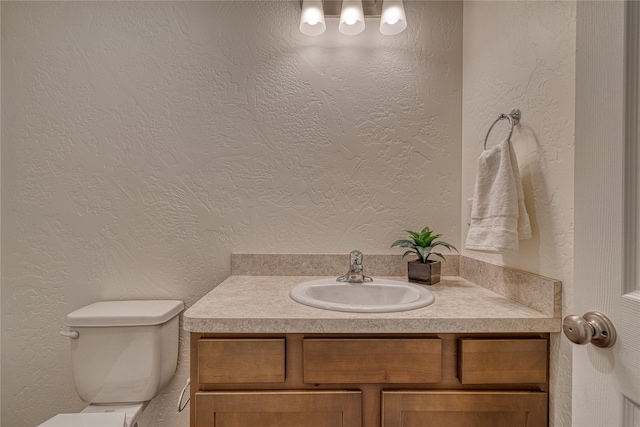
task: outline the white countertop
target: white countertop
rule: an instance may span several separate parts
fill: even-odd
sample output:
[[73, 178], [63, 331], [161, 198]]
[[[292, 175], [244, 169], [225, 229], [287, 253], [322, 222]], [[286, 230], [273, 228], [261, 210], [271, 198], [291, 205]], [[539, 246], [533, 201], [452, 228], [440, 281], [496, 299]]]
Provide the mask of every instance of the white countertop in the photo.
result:
[[[439, 284], [427, 287], [435, 294], [436, 301], [431, 305], [415, 310], [391, 313], [352, 313], [324, 310], [303, 305], [290, 299], [289, 290], [299, 283], [327, 276], [231, 276], [184, 312], [183, 326], [186, 331], [200, 333], [526, 333], [560, 332], [561, 324], [560, 318], [551, 317], [457, 276], [444, 276]], [[406, 281], [406, 277], [387, 277], [395, 280]]]

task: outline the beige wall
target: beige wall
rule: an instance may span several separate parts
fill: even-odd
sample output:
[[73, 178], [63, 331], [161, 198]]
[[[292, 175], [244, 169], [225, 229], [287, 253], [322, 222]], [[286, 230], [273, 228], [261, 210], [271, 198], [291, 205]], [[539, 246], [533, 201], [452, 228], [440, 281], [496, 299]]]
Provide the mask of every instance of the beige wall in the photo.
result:
[[[388, 247], [406, 229], [430, 225], [459, 247], [461, 191], [462, 3], [411, 2], [406, 5], [410, 26], [400, 37], [383, 37], [372, 21], [363, 35], [351, 38], [338, 34], [334, 19], [323, 36], [311, 39], [298, 32], [299, 2], [2, 2], [2, 426], [31, 427], [59, 412], [83, 408], [72, 387], [68, 342], [58, 335], [67, 313], [90, 302], [109, 299], [176, 298], [191, 304], [228, 276], [231, 252], [314, 252], [345, 253], [356, 248], [366, 253], [397, 253]], [[167, 390], [145, 411], [140, 427], [187, 426], [187, 414], [175, 414], [176, 398], [187, 377], [187, 340], [182, 339], [179, 371]]]
[[[0, 338], [1, 336], [2, 332], [2, 273], [2, 267], [1, 244], [0, 244]], [[0, 387], [0, 423], [1, 425], [2, 401], [2, 387]], [[2, 138], [0, 135], [0, 172], [1, 170], [1, 165], [2, 153], [1, 149], [2, 143], [1, 144]], [[2, 354], [2, 342], [1, 338], [0, 339], [0, 357]], [[2, 368], [0, 364], [0, 384], [2, 384], [1, 376]], [[0, 225], [1, 223], [1, 200], [0, 196]], [[0, 34], [1, 32], [1, 7], [0, 9]], [[0, 130], [1, 128], [1, 107], [0, 105]], [[0, 241], [1, 243], [1, 226], [0, 228]], [[2, 188], [1, 183], [1, 177], [0, 180], [0, 189]], [[0, 88], [0, 100], [1, 98], [1, 86]], [[0, 66], [0, 76], [1, 74], [1, 65]], [[0, 57], [1, 55], [1, 48], [0, 50]], [[1, 75], [0, 80], [1, 82]]]
[[[532, 220], [533, 239], [522, 242], [518, 255], [490, 255], [478, 252], [462, 250], [467, 256], [556, 278], [563, 282], [565, 308], [570, 306], [573, 286], [573, 206], [575, 74], [575, 2], [497, 2], [471, 1], [464, 4], [463, 66], [463, 116], [462, 195], [464, 200], [472, 197], [477, 162], [487, 130], [499, 113], [509, 113], [514, 107], [522, 110], [523, 118], [512, 139], [521, 171], [527, 208]], [[557, 426], [571, 426], [571, 347], [559, 334], [552, 338], [551, 403], [551, 424]], [[508, 134], [508, 121], [503, 121], [492, 130], [488, 146], [493, 146]], [[467, 216], [465, 211], [462, 216], [462, 239], [466, 239]]]
[[[407, 2], [409, 29], [399, 37], [382, 37], [372, 23], [361, 37], [341, 37], [333, 20], [321, 38], [308, 38], [297, 32], [298, 2], [116, 3], [2, 2], [2, 339], [2, 426], [32, 426], [58, 412], [82, 409], [70, 379], [68, 343], [57, 335], [68, 312], [92, 301], [113, 298], [180, 298], [191, 304], [228, 275], [230, 252], [346, 252], [354, 248], [382, 254], [405, 227], [434, 226], [459, 248], [466, 235], [466, 216], [460, 202], [471, 196], [477, 158], [488, 127], [498, 113], [521, 107], [524, 118], [514, 137], [535, 235], [516, 256], [490, 256], [463, 250], [466, 255], [562, 279], [567, 307], [572, 296], [575, 4], [570, 2], [476, 2], [464, 4], [464, 38], [461, 3]], [[570, 348], [554, 337], [551, 422], [556, 426], [570, 426]], [[175, 381], [147, 410], [140, 427], [187, 426], [186, 415], [175, 415], [175, 399], [187, 376], [186, 343], [183, 339], [180, 366]], [[506, 130], [502, 121], [494, 135]]]

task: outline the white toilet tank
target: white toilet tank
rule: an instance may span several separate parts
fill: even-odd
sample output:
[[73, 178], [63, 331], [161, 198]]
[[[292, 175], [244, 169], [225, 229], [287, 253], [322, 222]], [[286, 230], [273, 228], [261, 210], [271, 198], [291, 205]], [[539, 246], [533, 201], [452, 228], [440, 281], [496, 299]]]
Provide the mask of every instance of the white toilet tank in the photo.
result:
[[95, 303], [72, 312], [67, 317], [67, 324], [71, 331], [77, 331], [79, 335], [77, 339], [71, 339], [71, 352], [73, 375], [78, 394], [84, 402], [95, 404], [135, 403], [151, 400], [169, 382], [176, 370], [178, 353], [179, 325], [179, 314], [184, 308], [183, 301], [165, 300], [140, 300], [136, 301], [108, 301]]

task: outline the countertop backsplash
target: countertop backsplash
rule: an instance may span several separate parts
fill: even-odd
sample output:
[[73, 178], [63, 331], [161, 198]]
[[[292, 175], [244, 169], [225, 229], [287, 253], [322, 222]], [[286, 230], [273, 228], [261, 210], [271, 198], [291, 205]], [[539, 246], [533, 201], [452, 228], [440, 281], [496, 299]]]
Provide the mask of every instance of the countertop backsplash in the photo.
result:
[[[231, 254], [231, 275], [240, 276], [340, 276], [349, 269], [349, 254]], [[389, 254], [385, 255], [364, 254], [363, 263], [364, 273], [369, 276], [407, 276], [407, 258], [403, 259], [402, 255]], [[460, 255], [455, 255], [445, 255], [446, 260], [442, 262], [442, 276], [459, 276]]]

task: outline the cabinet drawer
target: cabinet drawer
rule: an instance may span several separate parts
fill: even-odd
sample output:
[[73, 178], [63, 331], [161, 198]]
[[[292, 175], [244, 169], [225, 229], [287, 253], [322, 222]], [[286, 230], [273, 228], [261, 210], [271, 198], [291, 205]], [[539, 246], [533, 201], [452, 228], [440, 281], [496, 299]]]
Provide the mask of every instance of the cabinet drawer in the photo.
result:
[[547, 427], [547, 394], [536, 392], [507, 392], [493, 391], [481, 392], [459, 391], [382, 391], [382, 427], [422, 427], [426, 426], [437, 427], [484, 427], [488, 426], [497, 427]]
[[543, 339], [459, 339], [459, 367], [458, 371], [459, 379], [462, 384], [532, 384], [547, 383], [547, 341]]
[[201, 339], [198, 343], [198, 382], [211, 384], [230, 383], [272, 383], [285, 382], [285, 339]]
[[436, 383], [441, 381], [442, 347], [440, 339], [333, 339], [305, 339], [303, 345], [304, 382], [337, 384], [352, 383]]

